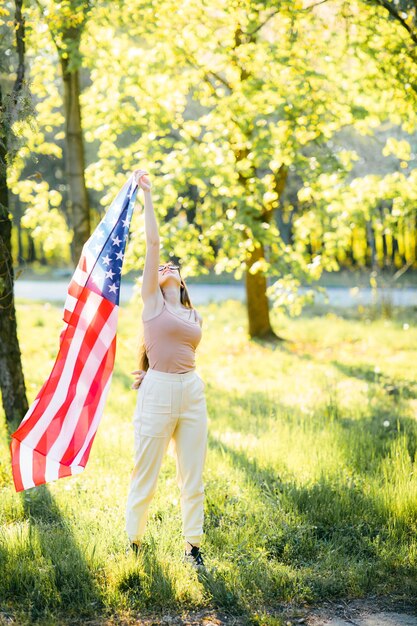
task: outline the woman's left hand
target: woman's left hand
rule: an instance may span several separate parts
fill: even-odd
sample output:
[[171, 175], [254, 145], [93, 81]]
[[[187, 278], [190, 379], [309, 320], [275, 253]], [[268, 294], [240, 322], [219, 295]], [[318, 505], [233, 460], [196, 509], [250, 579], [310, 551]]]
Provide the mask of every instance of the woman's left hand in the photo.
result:
[[136, 169], [133, 173], [136, 181], [139, 186], [140, 187], [145, 191], [150, 191], [152, 186], [149, 177], [149, 173], [145, 170], [140, 169]]
[[142, 370], [136, 370], [130, 373], [135, 376], [135, 380], [133, 384], [132, 382], [131, 389], [138, 389], [146, 374], [146, 371]]

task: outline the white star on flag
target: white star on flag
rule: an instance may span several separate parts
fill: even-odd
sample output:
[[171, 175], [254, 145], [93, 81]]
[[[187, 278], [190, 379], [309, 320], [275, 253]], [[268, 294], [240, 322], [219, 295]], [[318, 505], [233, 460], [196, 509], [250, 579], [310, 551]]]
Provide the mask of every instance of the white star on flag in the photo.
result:
[[104, 264], [109, 265], [111, 260], [111, 258], [107, 255], [104, 257], [102, 257], [103, 261]]
[[123, 260], [124, 256], [124, 255], [121, 251], [116, 253], [116, 260]]
[[109, 291], [115, 293], [116, 293], [116, 289], [118, 289], [117, 285], [115, 284], [111, 284], [113, 285], [109, 285]]
[[116, 236], [117, 237], [112, 237], [113, 245], [115, 245], [119, 246], [121, 242], [121, 240]]
[[113, 279], [114, 274], [116, 274], [111, 270], [109, 270], [105, 272], [105, 278], [109, 278]]

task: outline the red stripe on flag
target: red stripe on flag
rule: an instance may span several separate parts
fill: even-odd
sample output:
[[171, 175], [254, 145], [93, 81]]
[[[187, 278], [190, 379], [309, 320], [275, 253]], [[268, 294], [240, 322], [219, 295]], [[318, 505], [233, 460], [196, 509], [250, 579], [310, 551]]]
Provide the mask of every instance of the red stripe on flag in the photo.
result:
[[82, 292], [85, 287], [80, 285], [74, 280], [72, 280], [68, 288], [67, 293], [71, 296], [77, 299], [80, 297]]
[[72, 475], [72, 468], [64, 465], [60, 464], [58, 474], [58, 478], [62, 478], [67, 477]]
[[46, 457], [42, 454], [40, 454], [37, 450], [33, 450], [32, 465], [32, 474], [33, 482], [37, 485], [42, 484], [46, 482], [45, 476], [46, 466]]
[[10, 444], [11, 455], [12, 461], [12, 474], [16, 491], [18, 492], [24, 490], [20, 469], [19, 457], [20, 455], [20, 442], [12, 437]]
[[85, 467], [86, 463], [87, 463], [92, 445], [94, 440], [97, 433], [97, 430], [92, 437], [87, 447], [81, 460], [80, 461], [79, 465]]

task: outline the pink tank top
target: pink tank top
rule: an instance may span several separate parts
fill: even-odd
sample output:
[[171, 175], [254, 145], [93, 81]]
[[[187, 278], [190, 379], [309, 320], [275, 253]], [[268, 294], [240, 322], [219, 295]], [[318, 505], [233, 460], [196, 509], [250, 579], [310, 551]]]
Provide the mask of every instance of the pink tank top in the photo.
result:
[[179, 315], [169, 311], [164, 300], [162, 312], [148, 320], [143, 320], [145, 345], [150, 367], [159, 371], [175, 373], [182, 373], [195, 369], [195, 351], [202, 337], [202, 329], [194, 311], [190, 308], [190, 321], [185, 320]]

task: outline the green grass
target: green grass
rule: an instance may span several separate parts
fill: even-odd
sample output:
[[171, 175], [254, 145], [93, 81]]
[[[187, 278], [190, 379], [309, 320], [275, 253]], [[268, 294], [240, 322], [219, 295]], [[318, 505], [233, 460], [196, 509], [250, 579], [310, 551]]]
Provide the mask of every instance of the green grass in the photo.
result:
[[[137, 614], [176, 612], [214, 606], [241, 617], [241, 623], [278, 625], [286, 621], [266, 615], [266, 610], [332, 599], [385, 595], [412, 602], [417, 594], [417, 506], [416, 437], [417, 383], [415, 377], [417, 346], [416, 311], [395, 311], [394, 319], [378, 319], [373, 312], [350, 310], [344, 319], [333, 312], [317, 314], [311, 308], [298, 320], [271, 313], [274, 328], [290, 340], [283, 347], [247, 339], [245, 306], [232, 300], [198, 307], [204, 318], [204, 335], [197, 354], [197, 366], [205, 381], [209, 418], [209, 450], [205, 471], [205, 535], [203, 545], [207, 563], [215, 568], [205, 578], [197, 575], [180, 562], [183, 546], [178, 488], [175, 481], [175, 460], [169, 455], [165, 458], [147, 526], [148, 550], [140, 560], [125, 554], [124, 511], [133, 459], [133, 431], [131, 422], [136, 393], [129, 388], [139, 340], [140, 308], [133, 304], [120, 310], [117, 357], [112, 387], [85, 472], [16, 495], [12, 484], [7, 431], [2, 413], [0, 440], [0, 612], [15, 617], [17, 624], [71, 624], [96, 619], [98, 624], [113, 615], [128, 620]], [[18, 324], [29, 402], [33, 400], [50, 371], [57, 355], [61, 308], [19, 301]]]

